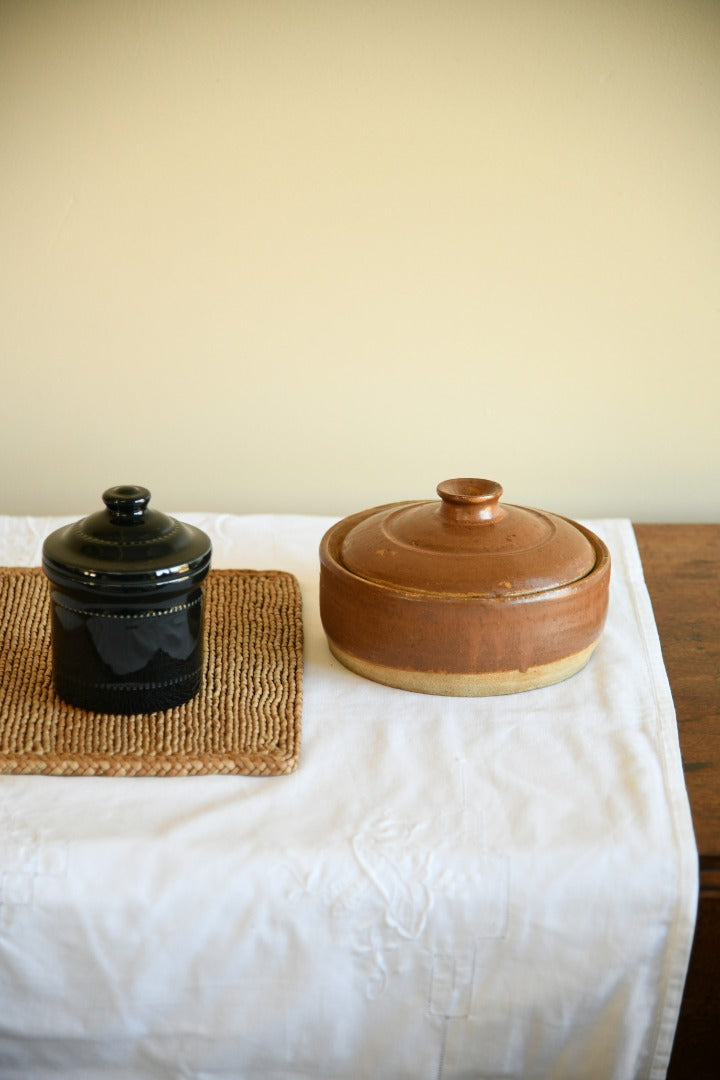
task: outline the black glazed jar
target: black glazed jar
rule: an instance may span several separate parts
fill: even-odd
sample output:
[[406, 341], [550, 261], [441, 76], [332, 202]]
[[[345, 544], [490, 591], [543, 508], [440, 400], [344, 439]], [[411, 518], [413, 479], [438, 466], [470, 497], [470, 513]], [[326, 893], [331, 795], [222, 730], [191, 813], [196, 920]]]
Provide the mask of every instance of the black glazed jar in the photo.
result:
[[204, 582], [210, 567], [211, 543], [204, 531], [148, 508], [150, 493], [144, 486], [124, 485], [108, 489], [102, 496], [107, 508], [52, 533], [43, 544], [43, 569], [50, 582], [52, 633], [53, 681], [57, 694], [71, 705], [106, 713], [146, 713], [173, 707], [191, 699], [202, 686]]

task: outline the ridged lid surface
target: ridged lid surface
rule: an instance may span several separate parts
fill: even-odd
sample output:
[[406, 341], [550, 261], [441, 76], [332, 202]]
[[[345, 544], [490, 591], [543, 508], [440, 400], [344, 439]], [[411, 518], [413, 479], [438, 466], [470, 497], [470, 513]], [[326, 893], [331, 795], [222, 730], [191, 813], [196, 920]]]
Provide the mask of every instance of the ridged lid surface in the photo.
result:
[[574, 523], [553, 513], [501, 503], [502, 486], [490, 480], [459, 477], [439, 484], [437, 490], [441, 500], [391, 504], [366, 512], [347, 532], [340, 545], [339, 560], [346, 569], [360, 578], [410, 591], [496, 597], [525, 595], [557, 588], [586, 576], [594, 568], [596, 557], [592, 544]]
[[150, 492], [146, 488], [135, 485], [123, 485], [107, 489], [103, 495], [105, 509], [53, 532], [43, 544], [43, 567], [48, 576], [55, 582], [113, 589], [144, 588], [149, 589], [202, 579], [210, 567], [211, 541], [204, 531], [148, 507]]

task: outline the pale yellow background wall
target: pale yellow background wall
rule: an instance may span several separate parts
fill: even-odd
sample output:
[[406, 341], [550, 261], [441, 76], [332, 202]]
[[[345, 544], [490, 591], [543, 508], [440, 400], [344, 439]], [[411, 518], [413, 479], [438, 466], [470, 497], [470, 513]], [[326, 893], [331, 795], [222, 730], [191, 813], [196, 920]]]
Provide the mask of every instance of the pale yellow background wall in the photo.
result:
[[92, 511], [110, 483], [145, 483], [164, 510], [286, 511], [340, 514], [393, 499], [430, 497], [445, 477], [478, 474], [502, 481], [507, 499], [577, 516], [625, 515], [638, 520], [720, 520], [720, 3], [692, 0], [402, 3], [196, 0], [0, 2], [0, 513], [79, 513]]

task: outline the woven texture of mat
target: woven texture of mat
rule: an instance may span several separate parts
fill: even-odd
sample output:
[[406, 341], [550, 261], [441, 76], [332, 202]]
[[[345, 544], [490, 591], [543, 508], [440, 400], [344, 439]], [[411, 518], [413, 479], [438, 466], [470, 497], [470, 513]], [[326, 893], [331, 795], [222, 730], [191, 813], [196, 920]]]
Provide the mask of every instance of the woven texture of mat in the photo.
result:
[[288, 774], [297, 767], [300, 749], [302, 694], [302, 610], [299, 584], [292, 574], [282, 571], [212, 570], [206, 583], [204, 686], [195, 698], [181, 706], [155, 713], [126, 716], [89, 712], [64, 703], [52, 689], [48, 582], [40, 568], [0, 568], [0, 773], [63, 775], [147, 776], [183, 776], [214, 773], [265, 776]]

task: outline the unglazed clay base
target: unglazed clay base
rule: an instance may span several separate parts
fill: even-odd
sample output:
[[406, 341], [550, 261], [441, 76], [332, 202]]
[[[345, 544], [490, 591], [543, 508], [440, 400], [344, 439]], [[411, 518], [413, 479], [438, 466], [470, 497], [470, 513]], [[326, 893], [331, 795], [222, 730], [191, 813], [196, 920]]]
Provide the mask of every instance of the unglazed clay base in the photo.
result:
[[532, 667], [525, 671], [506, 671], [483, 673], [459, 673], [408, 671], [394, 668], [358, 658], [344, 651], [328, 638], [329, 648], [335, 657], [348, 669], [370, 680], [399, 689], [429, 694], [448, 696], [495, 696], [531, 690], [561, 682], [575, 674], [586, 665], [598, 642], [594, 642], [584, 650], [548, 664]]

